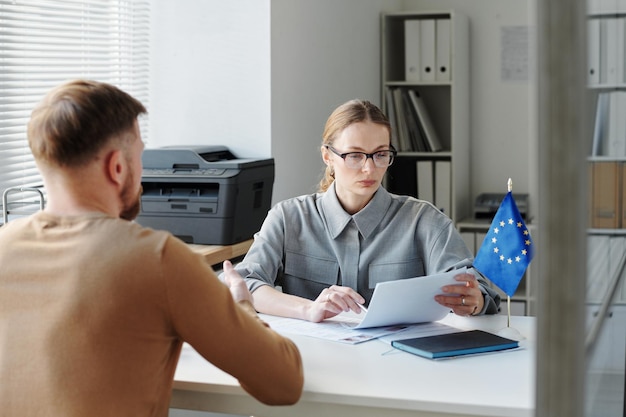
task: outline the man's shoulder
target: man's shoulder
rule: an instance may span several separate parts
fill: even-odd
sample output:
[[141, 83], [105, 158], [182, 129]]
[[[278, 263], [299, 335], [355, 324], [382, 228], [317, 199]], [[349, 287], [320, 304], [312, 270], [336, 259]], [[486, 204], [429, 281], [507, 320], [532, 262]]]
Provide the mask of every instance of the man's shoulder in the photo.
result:
[[130, 239], [135, 239], [138, 241], [152, 242], [161, 246], [165, 244], [169, 240], [178, 240], [171, 232], [144, 226], [134, 221], [129, 221], [121, 219], [112, 219], [116, 224], [120, 231]]
[[117, 244], [118, 248], [117, 251], [123, 253], [134, 253], [141, 257], [154, 257], [154, 259], [162, 259], [167, 254], [171, 255], [173, 259], [193, 252], [186, 243], [181, 240], [168, 231], [155, 229], [141, 225], [133, 221], [129, 221], [121, 219], [110, 219], [107, 221], [102, 222], [101, 234], [103, 239], [109, 239]]

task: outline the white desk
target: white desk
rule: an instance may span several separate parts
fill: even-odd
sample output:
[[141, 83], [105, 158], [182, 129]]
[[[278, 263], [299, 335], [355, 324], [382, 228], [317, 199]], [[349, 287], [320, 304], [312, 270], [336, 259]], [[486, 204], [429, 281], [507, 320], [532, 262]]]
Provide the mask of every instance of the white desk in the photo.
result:
[[[347, 417], [358, 416], [394, 417], [405, 416], [457, 417], [464, 416], [534, 416], [535, 400], [535, 318], [517, 316], [512, 318], [511, 326], [516, 328], [527, 338], [524, 349], [442, 361], [433, 361], [395, 350], [386, 354], [392, 349], [389, 344], [376, 340], [354, 345], [343, 344], [305, 336], [290, 336], [297, 344], [302, 354], [305, 373], [304, 393], [297, 405], [273, 407], [263, 405], [244, 392], [235, 379], [209, 364], [188, 346], [184, 349], [176, 372], [171, 407], [175, 408], [247, 415], [258, 417], [317, 416]], [[501, 315], [466, 318], [450, 315], [441, 322], [465, 329], [477, 328], [496, 332], [506, 325], [506, 317]]]

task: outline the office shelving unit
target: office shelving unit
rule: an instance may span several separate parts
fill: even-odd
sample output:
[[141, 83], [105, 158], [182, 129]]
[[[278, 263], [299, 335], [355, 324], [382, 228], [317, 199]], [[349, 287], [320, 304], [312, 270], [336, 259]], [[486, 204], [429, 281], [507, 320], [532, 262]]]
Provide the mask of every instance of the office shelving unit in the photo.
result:
[[[435, 184], [450, 192], [450, 212], [446, 213], [455, 222], [467, 216], [470, 208], [470, 178], [469, 93], [469, 29], [467, 17], [453, 10], [437, 12], [401, 12], [382, 15], [381, 52], [382, 62], [381, 103], [387, 112], [386, 93], [388, 88], [416, 89], [422, 98], [444, 149], [437, 152], [401, 152], [387, 173], [386, 186], [390, 192], [420, 197], [417, 188], [417, 171], [416, 166], [418, 161], [448, 161], [450, 166], [449, 184]], [[449, 18], [450, 26], [449, 53], [449, 80], [409, 81], [406, 76], [407, 57], [405, 53], [405, 43], [408, 37], [405, 33], [405, 21], [444, 20]], [[408, 39], [411, 43], [415, 39]]]
[[[587, 324], [591, 326], [600, 320], [604, 320], [590, 364], [591, 375], [601, 375], [604, 380], [624, 372], [626, 326], [626, 269], [621, 269], [626, 251], [626, 225], [624, 219], [626, 179], [626, 122], [623, 115], [626, 110], [626, 77], [626, 1], [608, 2], [590, 2], [588, 13], [588, 85], [591, 101], [597, 105], [594, 109], [594, 136], [588, 159], [591, 186], [589, 227], [587, 234]], [[613, 218], [600, 214], [595, 199], [613, 195], [615, 202]], [[612, 165], [616, 166], [616, 177], [610, 181], [594, 179], [596, 164]], [[601, 111], [599, 104], [604, 95], [605, 107]], [[601, 122], [603, 110], [607, 119]], [[602, 124], [605, 133], [598, 130]], [[600, 188], [604, 188], [600, 194], [596, 193]], [[598, 315], [604, 313], [604, 319]], [[617, 143], [615, 138], [622, 138]], [[608, 297], [614, 292], [613, 298]]]

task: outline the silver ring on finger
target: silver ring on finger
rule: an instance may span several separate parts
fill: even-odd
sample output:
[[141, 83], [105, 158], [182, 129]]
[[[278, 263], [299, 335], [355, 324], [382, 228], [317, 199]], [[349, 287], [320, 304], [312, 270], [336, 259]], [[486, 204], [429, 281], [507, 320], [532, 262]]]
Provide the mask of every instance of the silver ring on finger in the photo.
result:
[[462, 297], [461, 300], [461, 305], [464, 306], [466, 305], [465, 297]]

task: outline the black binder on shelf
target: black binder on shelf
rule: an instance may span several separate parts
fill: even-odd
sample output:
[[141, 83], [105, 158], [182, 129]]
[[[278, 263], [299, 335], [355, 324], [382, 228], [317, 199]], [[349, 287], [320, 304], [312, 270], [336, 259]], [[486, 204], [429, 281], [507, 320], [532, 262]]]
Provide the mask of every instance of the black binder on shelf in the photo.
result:
[[418, 92], [414, 90], [409, 90], [408, 93], [416, 115], [419, 124], [423, 133], [423, 136], [427, 143], [428, 151], [435, 152], [442, 150], [442, 146], [429, 114], [427, 108]]
[[424, 135], [424, 132], [419, 120], [418, 116], [411, 102], [407, 90], [402, 90], [402, 96], [405, 114], [405, 118], [410, 139], [411, 139], [411, 151], [426, 152], [430, 151], [430, 148]]
[[388, 168], [387, 175], [389, 180], [386, 187], [389, 192], [400, 195], [408, 195], [418, 198], [418, 188], [416, 174], [416, 161], [414, 158], [406, 157], [399, 157], [394, 159], [394, 163]]
[[398, 137], [398, 124], [395, 107], [393, 92], [391, 88], [387, 88], [385, 92], [387, 112], [387, 114], [391, 127], [391, 144], [398, 152], [401, 148]]
[[397, 120], [397, 134], [399, 146], [398, 151], [402, 152], [413, 151], [412, 144], [406, 118], [406, 113], [404, 109], [405, 107], [401, 88], [395, 88], [391, 90], [394, 99], [396, 122]]

